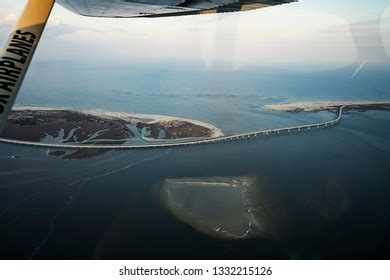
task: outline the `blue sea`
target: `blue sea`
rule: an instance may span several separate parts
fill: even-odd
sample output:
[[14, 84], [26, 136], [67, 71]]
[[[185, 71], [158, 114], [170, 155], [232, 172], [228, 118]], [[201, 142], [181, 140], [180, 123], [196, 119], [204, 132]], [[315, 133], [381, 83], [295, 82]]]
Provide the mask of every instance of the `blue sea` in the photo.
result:
[[[50, 156], [47, 149], [0, 144], [0, 258], [11, 259], [290, 259], [388, 259], [390, 255], [390, 111], [356, 111], [344, 115], [339, 126], [314, 131], [211, 145], [167, 149], [111, 151], [95, 157], [81, 160], [66, 160]], [[63, 62], [35, 62], [27, 76], [16, 105], [78, 109], [99, 109], [108, 111], [176, 116], [199, 120], [213, 124], [226, 134], [330, 120], [335, 116], [329, 112], [295, 114], [268, 110], [264, 105], [284, 102], [301, 101], [367, 100], [390, 101], [390, 67], [368, 64], [352, 79], [356, 65], [322, 72], [310, 73], [256, 67], [233, 70], [206, 68], [193, 64], [172, 65], [168, 63], [123, 65], [80, 65]]]

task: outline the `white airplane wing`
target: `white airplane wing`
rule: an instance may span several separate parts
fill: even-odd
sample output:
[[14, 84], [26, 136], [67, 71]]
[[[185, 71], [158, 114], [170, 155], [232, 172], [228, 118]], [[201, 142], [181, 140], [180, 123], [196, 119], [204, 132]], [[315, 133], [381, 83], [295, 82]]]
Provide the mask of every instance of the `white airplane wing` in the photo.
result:
[[296, 0], [84, 0], [57, 0], [57, 3], [75, 13], [86, 16], [97, 17], [120, 18], [143, 17], [156, 17], [177, 16], [218, 13], [244, 11], [263, 8], [298, 1]]

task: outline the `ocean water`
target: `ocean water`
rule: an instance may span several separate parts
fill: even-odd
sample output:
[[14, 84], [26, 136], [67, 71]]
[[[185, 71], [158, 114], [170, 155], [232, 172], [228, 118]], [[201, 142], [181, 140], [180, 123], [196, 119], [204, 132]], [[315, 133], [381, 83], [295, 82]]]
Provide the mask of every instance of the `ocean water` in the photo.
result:
[[[389, 188], [390, 178], [390, 112], [371, 111], [345, 114], [338, 126], [323, 130], [227, 143], [170, 149], [114, 151], [84, 160], [64, 160], [49, 156], [47, 149], [0, 144], [0, 258], [33, 259], [69, 258], [82, 259], [98, 258], [109, 259], [152, 259], [211, 258], [298, 259], [389, 258], [390, 224]], [[58, 107], [169, 115], [196, 119], [211, 123], [222, 129], [225, 134], [327, 120], [334, 117], [332, 113], [293, 114], [270, 111], [264, 108], [265, 104], [302, 100], [390, 100], [389, 71], [387, 67], [368, 67], [352, 80], [353, 67], [321, 73], [296, 73], [266, 69], [245, 69], [234, 71], [201, 70], [188, 67], [169, 68], [165, 65], [152, 67], [141, 66], [102, 68], [61, 64], [35, 63], [26, 80], [16, 105]]]

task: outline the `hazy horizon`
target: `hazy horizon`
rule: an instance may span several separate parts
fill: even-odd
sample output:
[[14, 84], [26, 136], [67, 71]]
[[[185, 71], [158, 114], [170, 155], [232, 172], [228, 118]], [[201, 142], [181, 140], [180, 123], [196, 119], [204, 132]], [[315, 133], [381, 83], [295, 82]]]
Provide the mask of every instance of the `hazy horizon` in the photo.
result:
[[[169, 61], [173, 65], [185, 62], [194, 62], [209, 68], [220, 67], [234, 70], [247, 67], [260, 66], [288, 69], [306, 69], [318, 71], [342, 67], [361, 62], [388, 63], [390, 51], [390, 6], [384, 1], [378, 1], [374, 4], [363, 1], [345, 1], [341, 3], [334, 1], [305, 0], [294, 3], [249, 12], [156, 19], [113, 19], [91, 18], [75, 15], [56, 4], [33, 63], [44, 61], [65, 61], [76, 64], [105, 63], [109, 62], [128, 64], [138, 60], [148, 63]], [[3, 0], [0, 6], [0, 43], [2, 44], [24, 6], [25, 1]], [[348, 9], [353, 5], [354, 9]]]

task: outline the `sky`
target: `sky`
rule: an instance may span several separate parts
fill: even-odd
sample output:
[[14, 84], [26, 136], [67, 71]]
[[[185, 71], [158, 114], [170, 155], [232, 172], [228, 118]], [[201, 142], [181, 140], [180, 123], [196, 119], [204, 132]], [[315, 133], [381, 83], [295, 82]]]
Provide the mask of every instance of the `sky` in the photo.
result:
[[[321, 70], [335, 68], [361, 62], [388, 63], [390, 55], [390, 5], [387, 0], [368, 1], [364, 0], [302, 0], [297, 3], [293, 3], [254, 11], [235, 13], [155, 19], [109, 19], [85, 17], [73, 14], [58, 5], [54, 8], [34, 61], [64, 61], [76, 63], [124, 63], [169, 61], [173, 63], [198, 62], [208, 67], [223, 64], [234, 69], [249, 66], [269, 66], [290, 69], [316, 69]], [[0, 42], [2, 45], [25, 4], [26, 0], [0, 0]]]

